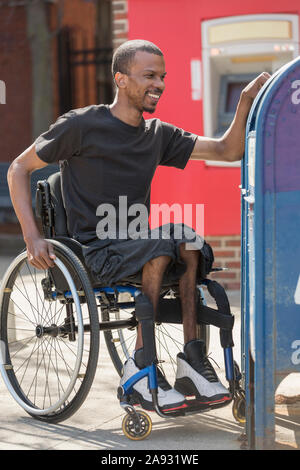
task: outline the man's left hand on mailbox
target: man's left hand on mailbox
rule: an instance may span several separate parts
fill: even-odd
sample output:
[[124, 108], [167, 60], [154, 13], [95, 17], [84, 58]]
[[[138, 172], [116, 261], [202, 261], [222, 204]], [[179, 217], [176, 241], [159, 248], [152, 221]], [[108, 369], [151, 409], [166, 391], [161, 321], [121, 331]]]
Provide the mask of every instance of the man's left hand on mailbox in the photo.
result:
[[263, 72], [257, 77], [253, 80], [243, 89], [242, 94], [243, 95], [252, 99], [253, 100], [256, 96], [264, 84], [268, 81], [271, 76], [268, 72]]

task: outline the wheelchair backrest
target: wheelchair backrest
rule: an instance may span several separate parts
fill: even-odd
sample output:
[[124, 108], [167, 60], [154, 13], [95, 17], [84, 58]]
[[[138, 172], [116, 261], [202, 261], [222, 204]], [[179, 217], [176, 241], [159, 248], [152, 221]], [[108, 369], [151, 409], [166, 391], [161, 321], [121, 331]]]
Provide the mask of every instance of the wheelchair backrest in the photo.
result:
[[[70, 237], [67, 226], [67, 217], [63, 201], [61, 186], [61, 176], [59, 171], [50, 176], [47, 180], [38, 181], [37, 185], [36, 200], [36, 215], [41, 219], [43, 232], [46, 238], [54, 238], [62, 243], [74, 253], [84, 265], [84, 259], [82, 251], [82, 245], [76, 240]], [[65, 277], [56, 266], [49, 270], [50, 277], [58, 292], [64, 292], [68, 286]], [[82, 289], [78, 276], [75, 274], [73, 280], [78, 290]], [[92, 283], [93, 281], [91, 274], [86, 267], [86, 271]]]
[[61, 237], [69, 237], [67, 226], [67, 218], [62, 196], [61, 185], [61, 176], [59, 171], [49, 176], [48, 180], [38, 181], [37, 185], [36, 202], [36, 215], [41, 218], [43, 227], [44, 234], [48, 237], [52, 236]]

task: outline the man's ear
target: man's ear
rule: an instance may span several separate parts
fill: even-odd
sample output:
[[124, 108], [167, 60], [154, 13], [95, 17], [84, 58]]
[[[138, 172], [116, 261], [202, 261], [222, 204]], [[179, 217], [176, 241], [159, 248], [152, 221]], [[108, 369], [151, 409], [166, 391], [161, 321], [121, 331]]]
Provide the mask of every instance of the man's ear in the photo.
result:
[[115, 81], [118, 87], [119, 88], [123, 88], [127, 86], [128, 75], [127, 77], [127, 75], [120, 72], [117, 72], [115, 75]]

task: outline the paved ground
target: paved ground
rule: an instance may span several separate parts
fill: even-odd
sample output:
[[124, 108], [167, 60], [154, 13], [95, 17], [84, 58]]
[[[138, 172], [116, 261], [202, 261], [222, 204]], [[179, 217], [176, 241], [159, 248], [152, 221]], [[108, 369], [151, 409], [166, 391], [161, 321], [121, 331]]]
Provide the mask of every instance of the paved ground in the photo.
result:
[[[103, 337], [101, 332], [101, 345], [98, 370], [92, 388], [86, 401], [79, 411], [68, 420], [58, 425], [45, 424], [29, 417], [10, 396], [0, 377], [0, 449], [71, 450], [139, 450], [214, 450], [239, 450], [241, 445], [240, 438], [244, 428], [236, 422], [232, 415], [231, 405], [226, 407], [201, 414], [178, 418], [162, 419], [152, 412], [153, 428], [152, 433], [146, 440], [138, 442], [128, 440], [122, 433], [121, 425], [124, 414], [119, 405], [116, 395], [116, 390], [119, 378], [108, 356]], [[276, 426], [278, 448], [287, 449], [300, 448], [300, 410], [292, 412], [283, 404], [277, 409]], [[236, 360], [240, 363], [240, 325], [239, 292], [230, 292], [229, 296], [233, 312], [236, 318], [234, 332], [235, 347], [234, 352]], [[212, 326], [211, 331], [210, 352], [221, 368], [216, 371], [225, 384], [222, 351], [219, 345], [219, 331]], [[1, 277], [11, 258], [3, 256], [0, 259], [0, 273]], [[290, 381], [289, 391], [292, 395], [299, 388], [299, 378], [296, 387], [295, 380]], [[283, 387], [282, 392], [286, 391]]]

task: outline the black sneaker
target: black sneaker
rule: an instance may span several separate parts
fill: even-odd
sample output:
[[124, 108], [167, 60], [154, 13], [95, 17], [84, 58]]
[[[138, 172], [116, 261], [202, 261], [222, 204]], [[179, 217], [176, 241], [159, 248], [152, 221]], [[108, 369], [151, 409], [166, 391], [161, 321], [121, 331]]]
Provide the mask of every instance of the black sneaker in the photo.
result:
[[219, 380], [217, 375], [206, 354], [206, 350], [205, 343], [200, 340], [194, 340], [187, 343], [184, 348], [184, 353], [179, 353], [177, 356], [177, 370], [176, 379], [174, 387], [176, 390], [186, 396], [195, 396], [199, 403], [210, 405], [232, 400], [229, 392], [222, 384]]

